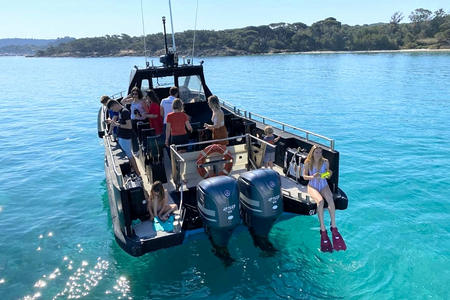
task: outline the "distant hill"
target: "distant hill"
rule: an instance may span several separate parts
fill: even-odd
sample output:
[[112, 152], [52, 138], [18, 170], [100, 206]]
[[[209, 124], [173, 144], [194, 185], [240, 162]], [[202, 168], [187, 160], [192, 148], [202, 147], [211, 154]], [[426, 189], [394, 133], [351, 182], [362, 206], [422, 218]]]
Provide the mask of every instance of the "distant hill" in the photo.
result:
[[68, 36], [63, 38], [51, 39], [30, 39], [14, 38], [10, 38], [0, 39], [0, 56], [9, 55], [35, 55], [36, 51], [43, 50], [50, 46], [57, 46], [62, 43], [66, 43], [76, 39]]
[[[399, 12], [394, 13], [389, 23], [380, 23], [349, 26], [342, 23], [331, 17], [315, 22], [309, 26], [301, 22], [293, 23], [274, 23], [266, 25], [224, 30], [197, 30], [196, 35], [196, 55], [201, 56], [261, 54], [262, 53], [281, 53], [315, 51], [357, 51], [380, 50], [417, 49], [450, 49], [450, 15], [441, 9], [434, 12], [420, 8], [413, 11], [409, 16], [410, 23], [402, 23], [403, 15]], [[36, 56], [82, 57], [143, 55], [143, 38], [123, 34], [89, 38], [81, 38], [55, 46], [50, 46], [44, 50], [36, 52]], [[178, 55], [191, 55], [194, 30], [175, 33]], [[164, 53], [164, 41], [162, 33], [145, 35], [147, 55], [156, 56]]]

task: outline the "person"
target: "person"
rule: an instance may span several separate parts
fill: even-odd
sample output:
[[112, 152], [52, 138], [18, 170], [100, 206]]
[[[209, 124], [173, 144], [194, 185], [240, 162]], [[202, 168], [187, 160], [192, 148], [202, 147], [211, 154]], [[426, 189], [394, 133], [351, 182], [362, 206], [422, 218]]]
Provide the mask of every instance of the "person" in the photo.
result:
[[166, 221], [171, 213], [177, 210], [177, 206], [174, 202], [169, 204], [167, 194], [161, 182], [156, 180], [151, 187], [150, 194], [147, 200], [147, 208], [150, 215], [150, 219], [153, 223], [155, 217], [157, 217], [162, 221]]
[[[116, 121], [118, 117], [118, 113], [117, 113], [110, 109], [107, 109], [107, 116], [106, 122], [110, 125], [110, 121], [107, 121], [108, 120], [112, 120]], [[108, 96], [105, 95], [100, 98], [100, 100], [101, 104], [106, 107], [108, 101], [112, 99]], [[108, 130], [108, 134], [114, 133], [113, 134], [113, 136], [116, 137], [117, 135], [117, 127], [110, 126]]]
[[188, 115], [182, 111], [183, 106], [182, 101], [177, 97], [173, 102], [172, 107], [173, 111], [167, 115], [166, 132], [165, 145], [169, 147], [169, 137], [170, 139], [170, 144], [174, 144], [179, 145], [188, 143], [188, 136], [186, 128], [192, 133], [192, 127], [189, 121]]
[[[100, 97], [100, 103], [104, 106], [106, 107], [107, 102], [112, 99], [109, 96], [105, 95], [104, 95]], [[109, 114], [109, 109], [108, 112]]]
[[[304, 163], [304, 167], [302, 175], [304, 179], [309, 181], [307, 188], [308, 193], [317, 204], [318, 216], [320, 224], [321, 246], [321, 251], [326, 252], [332, 252], [333, 250], [346, 250], [346, 245], [336, 226], [335, 217], [335, 207], [332, 193], [327, 182], [326, 177], [331, 177], [332, 172], [329, 168], [329, 163], [327, 159], [323, 158], [322, 153], [322, 149], [317, 145], [313, 145]], [[333, 243], [332, 245], [327, 233], [324, 223], [324, 209], [323, 198], [328, 204], [328, 208], [331, 219], [331, 228]]]
[[[275, 159], [275, 148], [269, 147], [271, 146], [267, 146], [265, 151], [263, 163], [266, 168], [271, 167], [269, 168], [273, 169], [273, 163]], [[272, 126], [266, 126], [264, 129], [264, 135], [265, 133], [263, 140], [273, 145], [281, 138], [279, 136], [275, 138], [274, 133]]]
[[[212, 111], [212, 116], [211, 120], [213, 124], [204, 123], [204, 128], [212, 131], [212, 140], [219, 139], [223, 139], [228, 137], [228, 133], [224, 123], [224, 114], [220, 106], [219, 100], [217, 96], [213, 95], [208, 98], [208, 105]], [[217, 144], [228, 145], [228, 140], [220, 141], [216, 142]]]
[[122, 106], [118, 101], [114, 100], [109, 100], [107, 104], [107, 108], [112, 110], [118, 113], [118, 117], [117, 121], [113, 120], [109, 120], [111, 125], [118, 128], [117, 134], [118, 142], [120, 146], [127, 156], [133, 169], [137, 175], [140, 175], [139, 171], [137, 167], [136, 162], [131, 150], [131, 135], [132, 127], [129, 110]]
[[163, 131], [163, 116], [161, 113], [160, 103], [158, 98], [155, 92], [151, 89], [147, 90], [146, 101], [148, 101], [147, 106], [147, 114], [146, 114], [149, 119], [150, 127], [155, 129], [155, 135], [161, 135]]
[[147, 117], [147, 110], [146, 103], [144, 100], [142, 92], [139, 87], [134, 86], [131, 91], [131, 94], [124, 98], [121, 102], [124, 106], [130, 104], [130, 108], [132, 124], [132, 148], [134, 153], [138, 153], [137, 124], [138, 121], [146, 121]]
[[165, 134], [166, 130], [167, 119], [167, 115], [173, 111], [172, 106], [173, 102], [178, 96], [178, 89], [175, 85], [169, 89], [169, 97], [163, 99], [160, 104], [161, 114], [163, 117], [163, 134]]
[[131, 119], [134, 120], [145, 120], [146, 118], [146, 103], [144, 100], [142, 92], [139, 88], [135, 86], [135, 87], [132, 88], [130, 95], [126, 96], [121, 102], [124, 106], [130, 104]]

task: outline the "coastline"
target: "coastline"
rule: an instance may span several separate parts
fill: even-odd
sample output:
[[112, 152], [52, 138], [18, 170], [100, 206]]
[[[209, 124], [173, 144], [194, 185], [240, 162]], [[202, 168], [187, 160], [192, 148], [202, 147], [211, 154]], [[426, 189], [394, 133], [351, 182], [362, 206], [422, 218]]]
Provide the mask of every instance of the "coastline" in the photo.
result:
[[[389, 53], [450, 53], [450, 48], [434, 49], [421, 48], [419, 49], [409, 49], [387, 50], [360, 50], [350, 51], [352, 50], [340, 51], [323, 50], [315, 51], [303, 51], [295, 52], [283, 51], [260, 53], [247, 53], [243, 51], [223, 51], [219, 50], [215, 51], [202, 51], [196, 56], [201, 57], [216, 57], [239, 56], [271, 55], [296, 55], [300, 54], [304, 55], [335, 54], [366, 54]], [[43, 57], [67, 57], [80, 58], [123, 57], [138, 57], [143, 55], [140, 53], [136, 53], [133, 51], [123, 51], [113, 55], [77, 55], [70, 53], [65, 53], [58, 55], [48, 56], [24, 55], [0, 55], [0, 57], [8, 56]], [[179, 57], [188, 56], [190, 55], [179, 54]], [[159, 56], [156, 54], [149, 57], [155, 56]]]
[[410, 53], [431, 52], [450, 52], [450, 48], [440, 49], [431, 49], [424, 48], [420, 49], [409, 49], [387, 50], [368, 50], [346, 51], [320, 51], [298, 52], [294, 52], [286, 53], [287, 54], [366, 54], [387, 53]]

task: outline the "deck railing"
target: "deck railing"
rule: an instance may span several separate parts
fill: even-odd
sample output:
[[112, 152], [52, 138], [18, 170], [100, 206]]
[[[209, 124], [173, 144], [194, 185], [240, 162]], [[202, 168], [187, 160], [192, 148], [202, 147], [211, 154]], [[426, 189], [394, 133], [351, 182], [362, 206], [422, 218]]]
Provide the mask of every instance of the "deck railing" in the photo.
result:
[[[328, 142], [328, 145], [320, 143], [322, 145], [328, 147], [332, 150], [334, 150], [334, 146], [335, 142], [334, 139], [329, 138], [325, 136], [315, 133], [311, 131], [290, 125], [286, 123], [275, 120], [252, 112], [240, 109], [225, 101], [221, 100], [222, 105], [229, 110], [240, 116], [249, 120], [260, 122], [266, 125], [268, 121], [272, 124], [267, 124], [275, 127], [284, 132], [293, 134], [285, 129], [289, 128], [304, 134], [304, 138], [308, 141], [314, 142], [315, 143], [319, 143], [316, 141], [311, 139], [311, 136], [322, 139]], [[256, 116], [259, 119], [255, 119]]]
[[123, 98], [123, 94], [127, 91], [121, 91], [119, 92], [118, 92], [110, 96], [110, 98], [115, 100], [119, 98]]
[[[111, 144], [110, 142], [111, 136], [109, 135], [107, 130], [105, 130], [104, 133], [104, 137], [103, 137], [107, 144], [108, 154], [109, 152], [111, 163], [112, 161], [112, 167], [116, 176], [118, 183], [119, 187], [122, 188], [123, 186], [123, 175], [118, 171], [118, 167], [116, 166], [114, 156], [111, 149]], [[105, 119], [105, 110], [103, 107], [102, 112], [103, 116], [104, 128], [107, 129], [106, 122], [104, 121]]]
[[[249, 120], [260, 122], [264, 124], [267, 124], [266, 122], [270, 122], [272, 124], [268, 124], [273, 126], [281, 131], [293, 134], [285, 129], [289, 128], [300, 133], [304, 134], [304, 140], [311, 142], [318, 143], [331, 149], [334, 150], [335, 140], [305, 129], [300, 128], [295, 126], [269, 118], [256, 113], [240, 109], [228, 102], [221, 100], [222, 106], [223, 106], [238, 115]], [[109, 96], [113, 99], [121, 98], [126, 91], [122, 91]], [[316, 141], [311, 139], [311, 136], [324, 140], [328, 143], [328, 145]]]
[[173, 144], [169, 146], [170, 150], [172, 159], [171, 160], [172, 174], [173, 178], [178, 190], [183, 184], [179, 175], [179, 171], [183, 165], [186, 167], [185, 165], [187, 162], [177, 150], [184, 147], [212, 144], [220, 142], [227, 141], [235, 140], [247, 144], [248, 158], [250, 164], [256, 169], [256, 164], [253, 160], [251, 156], [251, 144], [252, 140], [253, 140], [261, 144], [265, 144], [267, 147], [275, 149], [276, 146], [265, 141], [257, 137], [251, 135], [247, 133], [247, 134], [225, 138], [185, 144], [177, 145]]

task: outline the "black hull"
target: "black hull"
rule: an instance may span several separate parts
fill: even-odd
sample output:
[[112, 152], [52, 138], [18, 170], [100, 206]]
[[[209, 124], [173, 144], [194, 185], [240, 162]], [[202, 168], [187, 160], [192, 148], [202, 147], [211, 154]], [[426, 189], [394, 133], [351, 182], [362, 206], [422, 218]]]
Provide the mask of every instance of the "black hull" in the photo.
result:
[[[301, 215], [313, 215], [317, 213], [317, 205], [314, 201], [304, 199], [300, 201], [286, 195], [283, 195], [284, 205], [284, 211]], [[343, 210], [347, 209], [348, 205], [348, 199], [345, 193], [338, 187], [338, 192], [333, 195], [335, 206], [337, 210]], [[324, 204], [324, 208], [327, 208], [329, 206], [325, 200]]]
[[182, 244], [184, 240], [184, 232], [183, 232], [165, 237], [162, 237], [154, 240], [142, 242], [138, 240], [134, 239], [127, 238], [123, 238], [123, 235], [115, 231], [115, 237], [116, 241], [121, 248], [126, 252], [132, 256], [137, 257], [141, 256], [147, 253], [166, 248], [168, 248]]
[[[131, 255], [136, 257], [154, 251], [179, 245], [183, 243], [185, 235], [185, 231], [183, 229], [180, 233], [175, 233], [165, 236], [149, 239], [141, 239], [138, 237], [131, 231], [128, 236], [124, 234], [123, 226], [123, 215], [123, 204], [128, 202], [127, 196], [131, 190], [120, 190], [113, 184], [113, 180], [111, 177], [111, 171], [105, 162], [105, 170], [107, 185], [110, 211], [115, 239], [118, 245], [126, 252]], [[119, 207], [116, 203], [120, 203]]]
[[[196, 205], [196, 189], [190, 189], [183, 194], [184, 200], [183, 206], [185, 209], [184, 221], [182, 231], [179, 233], [157, 238], [157, 239], [142, 240], [132, 234], [128, 237], [123, 233], [120, 218], [116, 203], [125, 203], [122, 197], [126, 197], [128, 190], [121, 191], [112, 183], [111, 170], [107, 170], [109, 165], [105, 164], [105, 171], [106, 175], [110, 209], [115, 239], [118, 245], [126, 252], [132, 256], [138, 257], [146, 253], [183, 244], [186, 231], [203, 229], [203, 223]], [[300, 201], [283, 194], [284, 213], [309, 216], [317, 213], [317, 206], [315, 202], [304, 200]], [[348, 200], [346, 195], [342, 190], [338, 189], [338, 193], [334, 195], [336, 209], [345, 210], [348, 205]], [[180, 204], [179, 195], [174, 193], [172, 196], [177, 204]], [[325, 201], [325, 208], [327, 206]]]

